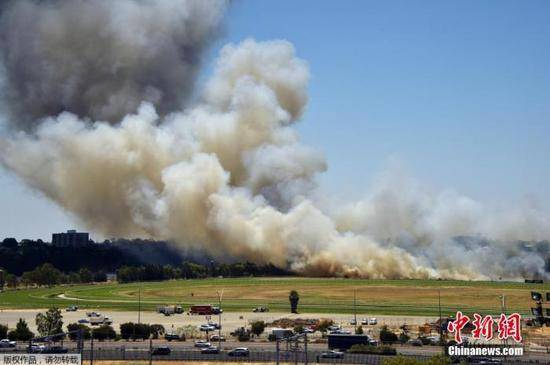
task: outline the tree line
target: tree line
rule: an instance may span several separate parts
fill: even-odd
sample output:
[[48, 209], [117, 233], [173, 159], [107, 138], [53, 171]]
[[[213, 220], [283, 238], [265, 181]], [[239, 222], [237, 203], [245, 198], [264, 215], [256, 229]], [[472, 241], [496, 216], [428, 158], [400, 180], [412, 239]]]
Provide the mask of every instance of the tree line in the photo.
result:
[[86, 268], [82, 268], [76, 272], [64, 273], [49, 263], [46, 263], [33, 270], [25, 272], [19, 277], [4, 270], [3, 271], [3, 281], [0, 277], [0, 290], [4, 286], [15, 289], [22, 286], [27, 288], [31, 286], [50, 286], [62, 284], [75, 284], [82, 283], [103, 282], [107, 281], [107, 274], [101, 271], [93, 272]]
[[213, 277], [234, 277], [257, 276], [279, 276], [292, 275], [289, 271], [281, 269], [271, 264], [259, 265], [251, 262], [227, 264], [215, 264], [205, 265], [186, 261], [177, 266], [167, 265], [162, 265], [123, 266], [116, 271], [118, 282], [124, 283], [142, 281], [156, 281], [176, 279], [191, 279]]

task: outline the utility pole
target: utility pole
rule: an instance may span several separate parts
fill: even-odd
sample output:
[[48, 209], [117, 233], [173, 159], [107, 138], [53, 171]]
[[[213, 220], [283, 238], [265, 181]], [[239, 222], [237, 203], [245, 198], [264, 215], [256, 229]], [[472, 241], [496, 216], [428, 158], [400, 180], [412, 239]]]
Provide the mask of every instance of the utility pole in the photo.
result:
[[356, 289], [354, 289], [354, 325], [355, 333], [357, 333], [357, 321], [356, 304]]
[[138, 290], [138, 324], [140, 324], [141, 316], [141, 287], [139, 287]]
[[93, 365], [94, 357], [94, 339], [93, 332], [91, 338], [90, 355], [90, 365]]
[[308, 340], [307, 333], [304, 333], [304, 341], [305, 359], [305, 365], [308, 365], [308, 348], [307, 343], [308, 345]]
[[440, 343], [443, 347], [444, 353], [445, 351], [445, 344], [443, 338], [443, 328], [442, 319], [441, 300], [441, 289], [438, 289], [438, 301], [439, 321], [439, 329]]
[[217, 293], [219, 302], [218, 311], [219, 318], [218, 323], [218, 349], [221, 350], [221, 337], [222, 317], [221, 318], [222, 311], [222, 306], [223, 288], [220, 293], [219, 290]]
[[150, 339], [149, 344], [149, 365], [152, 365], [153, 352], [152, 341], [152, 336], [150, 336], [149, 341]]

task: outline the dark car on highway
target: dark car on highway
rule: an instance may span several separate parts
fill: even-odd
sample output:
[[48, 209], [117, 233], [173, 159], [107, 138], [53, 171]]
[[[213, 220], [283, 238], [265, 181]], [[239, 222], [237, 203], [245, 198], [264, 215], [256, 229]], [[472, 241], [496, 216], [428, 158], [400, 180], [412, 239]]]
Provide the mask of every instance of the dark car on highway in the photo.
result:
[[46, 354], [61, 354], [68, 353], [68, 349], [60, 346], [51, 346], [49, 347], [45, 347], [41, 352], [41, 353]]
[[164, 336], [167, 341], [173, 341], [171, 340], [179, 341], [183, 338], [180, 337], [180, 335], [173, 333], [166, 333], [165, 336]]
[[167, 346], [159, 346], [161, 347], [157, 347], [152, 350], [152, 355], [168, 355], [171, 353], [171, 349]]

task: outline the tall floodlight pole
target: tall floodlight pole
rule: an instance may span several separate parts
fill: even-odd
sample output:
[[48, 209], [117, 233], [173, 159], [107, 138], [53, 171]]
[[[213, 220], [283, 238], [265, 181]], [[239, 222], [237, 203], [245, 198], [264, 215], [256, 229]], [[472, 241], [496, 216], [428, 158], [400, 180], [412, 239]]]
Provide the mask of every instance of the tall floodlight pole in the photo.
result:
[[141, 316], [141, 287], [139, 287], [138, 290], [138, 324], [140, 324]]
[[356, 303], [356, 289], [354, 289], [354, 323], [355, 333], [357, 333], [357, 320]]
[[221, 349], [221, 330], [222, 324], [221, 320], [222, 306], [223, 288], [220, 293], [220, 291], [217, 291], [218, 299], [219, 302], [218, 311], [219, 318], [218, 323], [218, 341], [219, 345], [218, 348]]
[[439, 320], [439, 332], [440, 340], [439, 340], [443, 347], [444, 349], [445, 347], [443, 339], [443, 329], [442, 318], [441, 299], [441, 289], [438, 289], [438, 300]]

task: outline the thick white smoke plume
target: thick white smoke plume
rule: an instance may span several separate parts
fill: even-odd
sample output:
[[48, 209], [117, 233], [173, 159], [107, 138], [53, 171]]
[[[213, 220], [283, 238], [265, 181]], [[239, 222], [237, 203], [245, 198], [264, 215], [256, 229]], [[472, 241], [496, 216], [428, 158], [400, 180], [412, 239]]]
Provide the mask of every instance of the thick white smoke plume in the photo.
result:
[[[107, 236], [145, 236], [173, 241], [183, 247], [201, 247], [220, 260], [242, 259], [272, 263], [311, 275], [344, 275], [377, 278], [430, 277], [461, 278], [518, 278], [524, 275], [547, 277], [543, 253], [523, 248], [516, 240], [541, 240], [550, 238], [550, 218], [527, 209], [502, 213], [490, 211], [478, 203], [454, 193], [427, 194], [413, 182], [389, 175], [380, 180], [378, 186], [361, 202], [321, 209], [316, 197], [315, 176], [327, 168], [323, 155], [301, 143], [292, 125], [301, 117], [307, 102], [308, 65], [296, 57], [292, 45], [286, 41], [258, 42], [248, 40], [222, 48], [213, 74], [193, 105], [179, 109], [175, 107], [192, 91], [198, 54], [194, 50], [191, 64], [186, 61], [187, 46], [204, 50], [218, 24], [223, 3], [198, 1], [89, 1], [39, 3], [24, 1], [3, 12], [2, 27], [14, 41], [7, 41], [3, 54], [9, 86], [31, 77], [7, 98], [22, 98], [10, 122], [18, 131], [5, 135], [0, 143], [1, 163], [24, 181], [81, 219], [88, 227]], [[98, 45], [83, 51], [70, 49], [78, 37], [88, 37], [87, 27], [104, 26], [106, 19], [125, 26], [109, 26], [105, 37], [92, 38]], [[26, 71], [43, 53], [17, 50], [16, 43], [41, 50], [54, 44], [55, 60], [66, 62]], [[46, 20], [38, 20], [40, 31], [27, 34], [14, 13], [27, 20], [30, 14], [44, 15]], [[132, 71], [117, 78], [122, 58], [131, 64]], [[75, 16], [82, 9], [92, 12], [90, 24]], [[112, 42], [127, 45], [119, 56]], [[176, 78], [170, 65], [182, 66]], [[150, 86], [160, 98], [149, 98]], [[149, 80], [167, 80], [151, 87]], [[77, 79], [86, 76], [84, 82], [73, 82], [72, 72]], [[85, 96], [89, 90], [98, 90], [90, 99]], [[144, 23], [148, 31], [135, 31]], [[116, 54], [103, 55], [108, 50]]]

